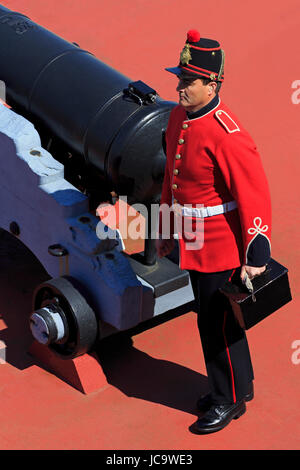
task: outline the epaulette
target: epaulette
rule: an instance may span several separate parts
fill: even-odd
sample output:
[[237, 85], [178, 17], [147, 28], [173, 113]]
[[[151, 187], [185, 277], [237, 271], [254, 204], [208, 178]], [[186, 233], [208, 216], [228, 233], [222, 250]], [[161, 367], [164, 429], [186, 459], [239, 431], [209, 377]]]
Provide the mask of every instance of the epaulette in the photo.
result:
[[223, 110], [219, 110], [215, 112], [215, 115], [217, 119], [222, 125], [228, 133], [233, 133], [239, 131], [240, 131], [240, 129], [238, 125], [236, 123], [229, 115], [226, 111]]

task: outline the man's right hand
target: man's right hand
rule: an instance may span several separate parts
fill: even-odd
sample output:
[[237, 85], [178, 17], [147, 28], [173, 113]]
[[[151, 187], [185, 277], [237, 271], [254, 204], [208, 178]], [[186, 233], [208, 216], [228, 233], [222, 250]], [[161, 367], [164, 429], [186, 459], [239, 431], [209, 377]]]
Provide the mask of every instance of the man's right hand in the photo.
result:
[[157, 239], [156, 242], [156, 249], [158, 257], [161, 258], [167, 255], [172, 252], [175, 246], [175, 243], [174, 239]]

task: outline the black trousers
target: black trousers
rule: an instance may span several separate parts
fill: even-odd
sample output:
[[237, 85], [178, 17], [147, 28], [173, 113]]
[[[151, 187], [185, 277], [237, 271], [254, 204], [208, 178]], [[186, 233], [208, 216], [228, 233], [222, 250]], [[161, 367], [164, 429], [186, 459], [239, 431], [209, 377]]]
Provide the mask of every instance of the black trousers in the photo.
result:
[[198, 325], [213, 403], [218, 404], [231, 404], [243, 398], [248, 392], [249, 384], [254, 378], [250, 354], [245, 332], [236, 321], [229, 302], [227, 298], [219, 292], [219, 288], [232, 276], [239, 276], [240, 269], [211, 273], [203, 273], [195, 271], [189, 271], [195, 298], [196, 308], [198, 316]]

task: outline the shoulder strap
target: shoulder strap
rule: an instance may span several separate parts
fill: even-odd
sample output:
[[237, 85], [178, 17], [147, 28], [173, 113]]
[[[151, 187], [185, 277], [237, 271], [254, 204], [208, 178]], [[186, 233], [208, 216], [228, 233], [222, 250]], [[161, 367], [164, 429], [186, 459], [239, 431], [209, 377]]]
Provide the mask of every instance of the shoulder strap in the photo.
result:
[[215, 115], [217, 119], [222, 125], [228, 133], [233, 133], [239, 131], [240, 131], [240, 129], [236, 122], [234, 121], [226, 111], [219, 109], [221, 110], [215, 111]]

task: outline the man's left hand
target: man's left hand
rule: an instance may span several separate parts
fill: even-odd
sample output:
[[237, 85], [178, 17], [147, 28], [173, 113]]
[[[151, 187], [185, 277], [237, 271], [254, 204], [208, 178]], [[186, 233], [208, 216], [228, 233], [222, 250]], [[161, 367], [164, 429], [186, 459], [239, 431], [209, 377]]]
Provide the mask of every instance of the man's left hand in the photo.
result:
[[266, 268], [266, 266], [259, 267], [255, 267], [246, 265], [243, 265], [241, 269], [241, 273], [240, 275], [242, 282], [244, 279], [247, 272], [248, 275], [250, 280], [257, 276], [258, 276], [264, 272]]

